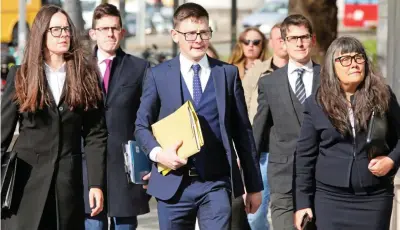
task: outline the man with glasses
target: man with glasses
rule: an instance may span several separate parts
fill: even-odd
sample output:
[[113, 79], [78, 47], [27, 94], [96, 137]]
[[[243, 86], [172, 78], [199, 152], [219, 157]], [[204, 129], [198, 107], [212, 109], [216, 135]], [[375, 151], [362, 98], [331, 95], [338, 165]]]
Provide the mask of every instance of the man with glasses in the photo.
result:
[[[99, 75], [104, 97], [104, 103], [106, 123], [108, 131], [107, 154], [107, 188], [105, 192], [105, 211], [97, 216], [93, 217], [87, 215], [85, 222], [85, 226], [87, 230], [99, 230], [108, 229], [107, 216], [110, 217], [110, 222], [111, 229], [120, 230], [132, 230], [137, 228], [137, 215], [145, 214], [149, 212], [148, 196], [142, 186], [128, 183], [124, 169], [124, 158], [121, 146], [129, 140], [135, 140], [134, 136], [136, 113], [140, 103], [140, 99], [142, 91], [142, 85], [149, 63], [144, 60], [125, 53], [120, 47], [120, 42], [124, 37], [125, 31], [122, 26], [120, 14], [118, 10], [114, 5], [108, 4], [102, 4], [96, 7], [93, 15], [92, 28], [89, 33], [91, 38], [97, 43], [93, 55], [93, 64], [98, 67]], [[86, 201], [86, 214], [91, 209]], [[86, 173], [84, 166], [84, 174]], [[85, 198], [87, 200], [87, 192]], [[84, 181], [86, 181], [85, 174]]]
[[[158, 209], [159, 225], [161, 230], [186, 230], [195, 229], [196, 218], [198, 218], [200, 229], [221, 230], [230, 230], [231, 204], [231, 191], [236, 197], [243, 195], [244, 187], [236, 161], [235, 144], [236, 150], [241, 162], [244, 175], [244, 184], [248, 193], [246, 201], [246, 210], [250, 213], [254, 213], [258, 208], [261, 202], [261, 196], [262, 184], [258, 162], [256, 158], [251, 126], [247, 114], [243, 91], [237, 68], [207, 56], [206, 54], [212, 34], [209, 24], [208, 12], [200, 5], [193, 3], [187, 3], [180, 6], [174, 14], [174, 28], [171, 32], [172, 39], [179, 45], [181, 53], [175, 58], [150, 69], [145, 80], [142, 101], [137, 115], [135, 136], [150, 159], [154, 162], [147, 192], [158, 200]], [[183, 159], [177, 156], [176, 152], [182, 144], [182, 140], [177, 140], [175, 145], [165, 148], [161, 148], [151, 131], [151, 125], [172, 113], [188, 100], [192, 102], [198, 116], [204, 139], [204, 145], [198, 153], [187, 159]], [[164, 176], [157, 171], [157, 162], [171, 168], [171, 172]]]
[[303, 103], [306, 98], [316, 91], [319, 84], [319, 78], [320, 66], [312, 62], [311, 57], [311, 52], [312, 48], [315, 44], [315, 37], [313, 33], [311, 24], [308, 19], [301, 15], [296, 14], [288, 16], [282, 23], [281, 28], [281, 34], [284, 41], [284, 45], [289, 57], [289, 61], [287, 65], [271, 73], [268, 77], [264, 77], [259, 80], [258, 87], [258, 108], [253, 122], [254, 136], [258, 153], [268, 150], [269, 154], [268, 167], [267, 175], [270, 188], [271, 210], [272, 224], [274, 229], [285, 230], [294, 229], [293, 216], [293, 201], [292, 192], [294, 155], [297, 141], [303, 116]]

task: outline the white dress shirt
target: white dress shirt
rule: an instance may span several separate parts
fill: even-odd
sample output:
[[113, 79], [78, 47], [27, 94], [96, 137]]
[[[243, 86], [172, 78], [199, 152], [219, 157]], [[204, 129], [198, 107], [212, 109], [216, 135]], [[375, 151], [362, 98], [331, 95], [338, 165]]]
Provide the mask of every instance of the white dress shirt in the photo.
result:
[[[193, 99], [193, 82], [194, 72], [192, 68], [191, 67], [195, 64], [199, 64], [201, 68], [200, 67], [199, 75], [201, 84], [202, 92], [204, 92], [205, 88], [210, 77], [211, 71], [211, 69], [208, 60], [207, 55], [203, 55], [205, 56], [197, 63], [194, 62], [185, 57], [184, 55], [180, 54], [179, 57], [181, 74], [192, 97]], [[150, 151], [149, 157], [152, 161], [156, 162], [156, 157], [157, 153], [162, 151], [161, 147], [157, 146]]]
[[97, 60], [98, 60], [97, 62], [99, 70], [100, 70], [102, 80], [104, 77], [104, 76], [107, 66], [105, 61], [106, 59], [113, 60], [115, 57], [115, 55], [110, 57], [105, 57], [98, 49], [97, 52]]
[[306, 94], [306, 98], [310, 96], [312, 92], [313, 76], [313, 64], [311, 60], [305, 65], [301, 67], [296, 66], [294, 62], [291, 60], [289, 60], [288, 65], [288, 77], [289, 83], [294, 93], [296, 92], [296, 81], [298, 77], [298, 74], [295, 69], [302, 68], [305, 70], [303, 75], [302, 78], [305, 88]]
[[59, 104], [62, 92], [65, 83], [66, 73], [65, 64], [64, 62], [60, 68], [55, 70], [50, 67], [49, 65], [45, 63], [45, 73], [48, 84], [55, 101], [57, 105]]

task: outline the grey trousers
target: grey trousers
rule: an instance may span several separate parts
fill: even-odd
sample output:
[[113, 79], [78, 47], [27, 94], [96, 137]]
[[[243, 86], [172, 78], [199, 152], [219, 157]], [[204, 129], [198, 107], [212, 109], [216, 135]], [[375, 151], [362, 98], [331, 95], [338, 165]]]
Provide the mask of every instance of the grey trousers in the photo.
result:
[[271, 193], [270, 196], [271, 213], [272, 225], [274, 230], [295, 230], [294, 223], [294, 216], [293, 198], [291, 193], [284, 194], [280, 193]]

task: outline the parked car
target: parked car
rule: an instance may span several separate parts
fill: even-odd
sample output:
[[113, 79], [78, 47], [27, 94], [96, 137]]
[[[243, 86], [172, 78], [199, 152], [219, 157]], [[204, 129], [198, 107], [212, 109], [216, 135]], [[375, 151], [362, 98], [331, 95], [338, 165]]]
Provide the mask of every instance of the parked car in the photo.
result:
[[260, 29], [265, 35], [269, 35], [271, 28], [277, 23], [282, 22], [284, 18], [288, 15], [288, 0], [270, 0], [272, 1], [265, 2], [263, 7], [254, 11], [253, 13], [246, 17], [242, 21], [242, 25], [244, 28], [251, 27], [256, 27]]

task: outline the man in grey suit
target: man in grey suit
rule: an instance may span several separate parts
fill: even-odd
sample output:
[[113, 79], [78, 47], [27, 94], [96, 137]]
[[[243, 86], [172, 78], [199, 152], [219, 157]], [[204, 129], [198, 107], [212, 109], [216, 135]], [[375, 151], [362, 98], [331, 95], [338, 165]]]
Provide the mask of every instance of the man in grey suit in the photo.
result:
[[311, 50], [315, 43], [315, 37], [312, 31], [311, 23], [303, 15], [290, 15], [283, 22], [281, 28], [282, 38], [289, 56], [289, 60], [288, 64], [272, 73], [268, 76], [264, 77], [259, 80], [258, 108], [253, 123], [253, 132], [258, 153], [265, 152], [270, 152], [267, 172], [271, 195], [271, 215], [273, 228], [279, 230], [290, 230], [294, 229], [293, 218], [293, 205], [292, 188], [293, 162], [295, 149], [300, 128], [303, 117], [303, 108], [302, 104], [307, 97], [314, 93], [319, 84], [319, 78], [320, 66], [312, 62], [311, 57]]

